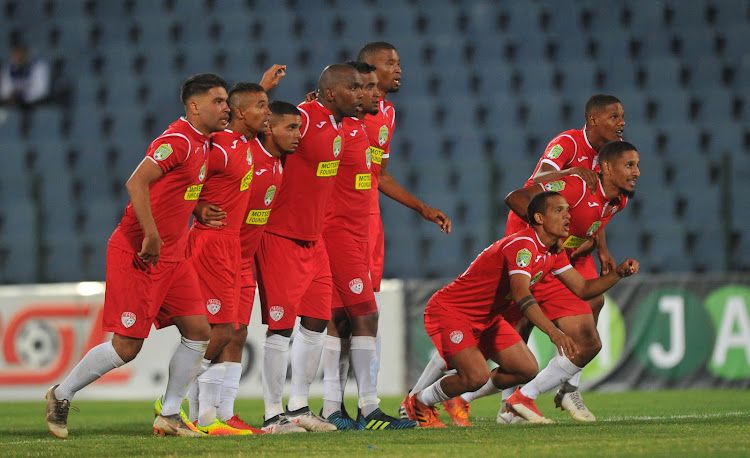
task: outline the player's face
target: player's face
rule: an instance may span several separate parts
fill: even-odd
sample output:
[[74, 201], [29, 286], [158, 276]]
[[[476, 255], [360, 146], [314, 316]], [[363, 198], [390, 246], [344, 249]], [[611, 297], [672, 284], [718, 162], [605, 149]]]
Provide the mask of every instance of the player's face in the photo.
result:
[[613, 184], [619, 188], [621, 193], [629, 197], [634, 196], [636, 183], [640, 175], [639, 166], [640, 162], [639, 157], [639, 152], [630, 150], [623, 153], [622, 157], [617, 158], [612, 164], [605, 164], [606, 172]]
[[335, 106], [339, 111], [342, 117], [353, 117], [362, 112], [363, 106], [363, 82], [359, 72], [353, 69], [346, 78], [344, 78], [334, 86], [333, 95], [333, 101]]
[[380, 93], [378, 87], [378, 80], [375, 72], [360, 75], [363, 81], [363, 111], [368, 114], [374, 115], [378, 113]]
[[368, 63], [376, 67], [376, 72], [379, 82], [379, 86], [381, 93], [385, 94], [398, 92], [401, 85], [401, 74], [400, 59], [396, 50], [380, 50], [372, 55], [368, 60]]
[[547, 201], [547, 208], [543, 218], [542, 226], [547, 234], [552, 235], [558, 238], [568, 237], [569, 233], [570, 220], [569, 205], [563, 196], [550, 196]]
[[625, 125], [624, 116], [625, 112], [621, 103], [615, 103], [606, 106], [605, 108], [593, 114], [594, 121], [592, 126], [596, 133], [608, 142], [622, 139]]
[[246, 108], [242, 110], [243, 120], [243, 124], [251, 131], [256, 133], [264, 133], [268, 128], [268, 124], [271, 113], [268, 107], [268, 98], [266, 92], [254, 92], [245, 95]]
[[195, 96], [190, 102], [195, 104], [194, 107], [198, 120], [209, 132], [215, 132], [223, 130], [227, 127], [229, 120], [229, 115], [230, 111], [227, 102], [227, 93], [224, 87], [215, 87], [206, 92]]
[[272, 118], [269, 130], [272, 135], [273, 142], [282, 153], [288, 154], [292, 154], [299, 144], [301, 137], [301, 115], [294, 115], [286, 114], [281, 116], [275, 114]]

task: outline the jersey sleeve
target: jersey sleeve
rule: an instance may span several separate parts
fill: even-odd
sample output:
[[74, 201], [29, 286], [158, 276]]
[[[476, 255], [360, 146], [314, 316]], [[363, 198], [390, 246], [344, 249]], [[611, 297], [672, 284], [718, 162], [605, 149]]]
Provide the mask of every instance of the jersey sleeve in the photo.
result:
[[301, 127], [300, 125], [301, 139], [302, 137], [303, 139], [307, 132], [309, 125], [310, 120], [309, 118], [309, 114], [300, 106], [297, 107], [300, 112], [301, 116]]
[[562, 134], [553, 139], [547, 146], [540, 162], [544, 164], [548, 164], [555, 168], [558, 171], [569, 167], [576, 153], [577, 146], [573, 138], [566, 134]]
[[557, 254], [554, 262], [551, 269], [551, 273], [556, 276], [569, 269], [572, 268], [568, 255], [566, 250], [563, 250], [562, 253]]
[[149, 147], [146, 156], [158, 165], [165, 174], [187, 159], [190, 149], [189, 141], [184, 137], [180, 135], [165, 135], [156, 139]]
[[207, 179], [214, 175], [221, 173], [226, 170], [228, 162], [228, 156], [225, 148], [215, 142], [209, 152], [209, 155], [207, 173], [206, 179]]
[[546, 183], [543, 184], [544, 189], [550, 191], [555, 191], [562, 195], [566, 200], [571, 208], [573, 208], [577, 206], [585, 196], [586, 188], [586, 183], [579, 175], [570, 175], [562, 179]]
[[523, 274], [530, 278], [533, 276], [531, 267], [532, 261], [537, 254], [537, 250], [533, 242], [524, 238], [518, 238], [505, 245], [502, 249], [502, 254], [504, 262], [508, 269], [509, 276], [517, 274]]

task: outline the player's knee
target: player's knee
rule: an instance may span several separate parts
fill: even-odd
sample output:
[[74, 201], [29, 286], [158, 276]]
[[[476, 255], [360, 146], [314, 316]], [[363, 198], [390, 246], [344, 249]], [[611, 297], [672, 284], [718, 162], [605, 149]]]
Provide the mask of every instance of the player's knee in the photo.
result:
[[116, 340], [114, 338], [112, 343], [115, 350], [118, 355], [125, 364], [133, 360], [137, 356], [141, 349], [143, 344], [143, 340], [127, 339], [129, 340]]
[[241, 325], [240, 328], [233, 331], [231, 342], [234, 346], [235, 345], [243, 346], [247, 339], [248, 334], [247, 327]]
[[538, 365], [535, 359], [531, 359], [523, 364], [520, 368], [518, 375], [522, 381], [519, 383], [526, 383], [530, 381], [535, 378], [539, 371]]
[[486, 384], [490, 377], [490, 372], [486, 366], [483, 368], [479, 368], [472, 370], [468, 371], [463, 378], [464, 383], [464, 387], [465, 391], [469, 392], [478, 390]]
[[217, 345], [221, 348], [225, 347], [232, 339], [233, 334], [234, 330], [232, 324], [222, 324], [220, 325], [216, 325], [211, 329], [210, 338], [211, 342], [215, 345]]

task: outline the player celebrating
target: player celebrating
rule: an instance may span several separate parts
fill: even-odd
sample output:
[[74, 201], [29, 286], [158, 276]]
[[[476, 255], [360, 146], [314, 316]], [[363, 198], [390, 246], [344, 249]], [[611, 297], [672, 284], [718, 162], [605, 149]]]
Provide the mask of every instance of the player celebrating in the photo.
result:
[[145, 158], [136, 169], [126, 184], [130, 199], [122, 219], [108, 242], [107, 253], [106, 288], [102, 329], [114, 333], [112, 340], [92, 348], [61, 384], [53, 386], [47, 393], [47, 424], [52, 434], [60, 438], [68, 437], [67, 420], [70, 403], [75, 393], [113, 369], [131, 361], [139, 352], [153, 324], [159, 327], [176, 325], [182, 336], [169, 364], [169, 377], [161, 411], [153, 423], [154, 432], [161, 435], [203, 436], [180, 415], [180, 406], [199, 368], [209, 340], [210, 328], [203, 310], [197, 276], [190, 262], [185, 259], [188, 221], [200, 194], [206, 174], [206, 158], [210, 133], [222, 130], [227, 126], [229, 114], [225, 81], [213, 74], [198, 74], [185, 81], [181, 88], [181, 99], [185, 107], [186, 115], [170, 125], [164, 133], [151, 143]]
[[[579, 297], [586, 298], [601, 294], [622, 278], [638, 272], [638, 262], [629, 259], [605, 277], [587, 280], [571, 267], [566, 251], [557, 249], [561, 238], [568, 237], [571, 218], [566, 200], [557, 192], [545, 192], [532, 197], [527, 208], [531, 227], [504, 238], [484, 250], [462, 275], [432, 296], [425, 310], [425, 327], [439, 353], [458, 373], [445, 376], [422, 391], [409, 396], [406, 411], [424, 427], [445, 427], [436, 416], [433, 405], [452, 398], [463, 392], [489, 387], [495, 391], [529, 380], [538, 370], [535, 359], [519, 335], [503, 317], [504, 309], [516, 308], [550, 337], [558, 350], [557, 359], [578, 354], [575, 342], [545, 317], [530, 290], [531, 285], [546, 278], [546, 274], [550, 272]], [[538, 413], [532, 404], [515, 407], [534, 422], [551, 422]], [[486, 363], [487, 358], [493, 360], [500, 366], [490, 373]]]
[[[324, 70], [319, 79], [319, 100], [299, 105], [302, 116], [302, 137], [295, 153], [289, 156], [285, 164], [284, 179], [255, 257], [256, 272], [265, 322], [269, 326], [264, 346], [263, 381], [265, 408], [264, 431], [272, 432], [289, 420], [308, 430], [336, 430], [335, 426], [314, 414], [308, 407], [309, 388], [318, 369], [323, 343], [323, 333], [331, 315], [331, 276], [328, 258], [321, 234], [326, 205], [337, 173], [343, 141], [340, 123], [343, 118], [356, 115], [362, 106], [362, 80], [355, 68], [344, 64], [333, 64]], [[292, 377], [290, 394], [286, 414], [282, 405], [282, 396], [289, 357], [289, 342], [297, 316], [301, 317], [300, 327], [291, 350]]]

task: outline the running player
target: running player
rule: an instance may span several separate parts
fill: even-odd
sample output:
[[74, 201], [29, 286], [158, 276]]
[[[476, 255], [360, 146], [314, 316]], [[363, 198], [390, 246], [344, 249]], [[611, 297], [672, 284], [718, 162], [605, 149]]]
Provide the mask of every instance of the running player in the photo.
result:
[[[606, 276], [588, 281], [570, 266], [567, 253], [559, 248], [560, 238], [568, 237], [571, 218], [566, 200], [556, 192], [549, 191], [534, 196], [528, 203], [527, 210], [531, 227], [501, 239], [483, 251], [464, 273], [453, 282], [433, 295], [425, 310], [425, 328], [440, 354], [458, 373], [445, 376], [425, 389], [408, 396], [407, 413], [425, 427], [445, 427], [436, 416], [433, 404], [450, 399], [467, 390], [498, 391], [503, 388], [527, 381], [536, 374], [538, 367], [533, 355], [515, 330], [502, 316], [510, 308], [524, 315], [550, 337], [558, 351], [557, 360], [578, 354], [577, 345], [543, 314], [530, 290], [531, 285], [554, 276], [579, 297], [586, 298], [601, 294], [622, 278], [637, 272], [639, 264], [630, 258]], [[540, 423], [549, 421], [536, 411], [532, 401], [530, 405], [514, 406], [532, 421]], [[493, 359], [499, 366], [490, 373], [486, 359]]]
[[180, 406], [200, 366], [208, 344], [210, 329], [205, 313], [195, 270], [185, 256], [189, 218], [199, 197], [206, 174], [206, 159], [210, 133], [222, 130], [228, 125], [229, 113], [224, 79], [212, 74], [198, 74], [185, 81], [181, 88], [181, 98], [187, 114], [175, 122], [149, 146], [146, 156], [129, 179], [126, 186], [131, 200], [120, 223], [109, 240], [107, 254], [106, 288], [102, 329], [114, 333], [112, 340], [95, 347], [88, 352], [61, 384], [53, 386], [47, 393], [47, 424], [52, 434], [60, 438], [68, 437], [67, 418], [71, 401], [77, 392], [111, 370], [132, 360], [139, 352], [153, 324], [159, 327], [176, 325], [182, 336], [169, 364], [169, 377], [161, 411], [153, 423], [154, 432], [161, 435], [202, 436], [181, 414]]

